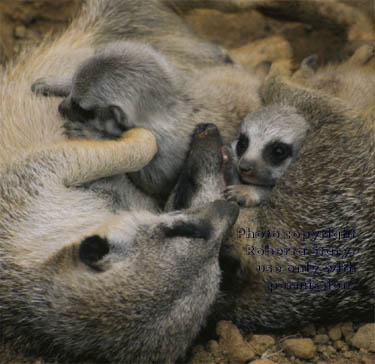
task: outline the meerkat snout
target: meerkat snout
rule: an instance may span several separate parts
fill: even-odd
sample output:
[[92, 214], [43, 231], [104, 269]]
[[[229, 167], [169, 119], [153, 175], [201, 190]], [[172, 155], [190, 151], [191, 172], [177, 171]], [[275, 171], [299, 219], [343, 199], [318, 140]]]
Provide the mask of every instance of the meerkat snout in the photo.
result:
[[255, 162], [253, 161], [249, 161], [245, 159], [241, 159], [238, 166], [241, 175], [242, 174], [246, 175], [250, 175], [252, 174], [254, 169], [255, 169]]

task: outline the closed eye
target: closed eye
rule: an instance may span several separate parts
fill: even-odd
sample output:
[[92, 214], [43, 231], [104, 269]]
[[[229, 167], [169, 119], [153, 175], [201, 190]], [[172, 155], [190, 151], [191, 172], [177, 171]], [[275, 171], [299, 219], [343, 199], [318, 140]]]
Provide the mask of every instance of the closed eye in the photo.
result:
[[197, 239], [202, 239], [207, 240], [210, 238], [212, 226], [208, 221], [201, 221], [198, 223], [192, 223], [180, 221], [175, 223], [172, 227], [164, 227], [165, 236], [170, 238], [177, 237], [185, 237]]
[[74, 114], [79, 116], [82, 121], [87, 120], [91, 120], [95, 118], [95, 111], [93, 110], [89, 110], [82, 108], [73, 98], [71, 101], [71, 107]]

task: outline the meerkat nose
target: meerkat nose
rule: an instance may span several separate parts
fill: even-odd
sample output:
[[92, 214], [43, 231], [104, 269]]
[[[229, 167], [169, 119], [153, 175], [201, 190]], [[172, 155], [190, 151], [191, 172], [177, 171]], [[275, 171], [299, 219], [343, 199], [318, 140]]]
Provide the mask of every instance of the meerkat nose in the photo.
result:
[[202, 124], [198, 124], [195, 129], [194, 134], [195, 137], [203, 137], [211, 135], [211, 136], [215, 136], [219, 133], [216, 125], [212, 123], [200, 123]]
[[252, 172], [255, 168], [255, 162], [251, 161], [243, 160], [241, 160], [239, 164], [239, 168], [240, 172], [248, 175], [252, 173]]
[[68, 101], [64, 100], [59, 104], [58, 108], [58, 112], [64, 117], [68, 116], [67, 115], [68, 109], [67, 102]]

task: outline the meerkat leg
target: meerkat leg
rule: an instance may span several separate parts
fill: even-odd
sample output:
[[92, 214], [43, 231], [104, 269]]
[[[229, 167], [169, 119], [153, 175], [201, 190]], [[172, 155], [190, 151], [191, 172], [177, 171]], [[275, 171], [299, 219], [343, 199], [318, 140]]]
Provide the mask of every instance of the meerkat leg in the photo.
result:
[[51, 76], [37, 79], [31, 86], [31, 91], [37, 95], [48, 96], [66, 97], [70, 94], [72, 85], [72, 79], [67, 77], [65, 78], [62, 77], [58, 78]]
[[318, 62], [318, 56], [314, 54], [307, 57], [302, 60], [300, 67], [293, 75], [291, 78], [296, 81], [298, 82], [302, 82], [307, 79], [308, 79], [314, 75]]
[[371, 59], [375, 57], [375, 47], [373, 46], [368, 45], [364, 45], [360, 47], [359, 47], [350, 58], [347, 62], [353, 65], [359, 65], [359, 66], [367, 64]]
[[269, 192], [267, 189], [261, 187], [242, 184], [237, 185], [230, 185], [224, 190], [223, 194], [226, 200], [236, 202], [239, 206], [246, 207], [256, 206], [260, 204], [266, 197]]

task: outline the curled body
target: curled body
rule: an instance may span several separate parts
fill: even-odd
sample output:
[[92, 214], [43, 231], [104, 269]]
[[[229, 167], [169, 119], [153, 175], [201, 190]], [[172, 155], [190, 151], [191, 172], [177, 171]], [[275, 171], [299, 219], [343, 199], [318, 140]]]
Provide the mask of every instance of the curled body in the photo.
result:
[[[1, 349], [2, 359], [14, 362], [17, 352], [33, 358], [43, 356], [47, 360], [65, 362], [173, 362], [183, 355], [203, 324], [218, 293], [220, 278], [218, 259], [221, 242], [232, 226], [238, 214], [238, 208], [232, 204], [222, 201], [202, 205], [183, 212], [164, 214], [147, 211], [152, 209], [134, 201], [137, 213], [123, 211], [130, 207], [118, 196], [118, 207], [114, 207], [115, 193], [98, 193], [102, 179], [121, 179], [122, 186], [130, 194], [135, 185], [127, 176], [136, 173], [153, 160], [161, 145], [149, 130], [133, 129], [115, 140], [67, 139], [64, 130], [64, 120], [58, 112], [59, 99], [39, 97], [30, 92], [30, 85], [37, 79], [61, 71], [63, 79], [71, 77], [79, 66], [95, 48], [99, 38], [111, 37], [107, 25], [118, 30], [120, 25], [114, 21], [112, 11], [121, 10], [128, 2], [110, 1], [88, 1], [81, 16], [58, 38], [44, 43], [7, 67], [0, 77], [0, 140], [0, 283]], [[10, 349], [10, 353], [3, 353], [3, 345]]]
[[[94, 190], [81, 187], [104, 178], [123, 178], [122, 183], [127, 183], [129, 174], [138, 172], [152, 160], [162, 143], [147, 130], [129, 130], [124, 139], [108, 140], [67, 140], [64, 127], [65, 120], [58, 112], [59, 99], [34, 96], [29, 87], [35, 80], [58, 73], [62, 80], [70, 79], [80, 65], [107, 43], [141, 35], [145, 38], [167, 25], [169, 34], [176, 32], [181, 23], [171, 7], [187, 6], [196, 2], [151, 1], [143, 8], [144, 1], [88, 0], [80, 15], [62, 35], [52, 41], [48, 40], [12, 64], [0, 75], [0, 266], [1, 274], [0, 287], [1, 345], [5, 344], [14, 351], [4, 360], [14, 361], [16, 351], [61, 362], [172, 362], [185, 353], [187, 347], [204, 323], [217, 297], [220, 281], [218, 258], [221, 244], [237, 217], [238, 209], [233, 204], [221, 201], [208, 203], [199, 197], [200, 206], [192, 207], [186, 211], [163, 214], [140, 211], [136, 214], [113, 209], [113, 194], [99, 194]], [[373, 165], [367, 163], [369, 135], [345, 161], [337, 157], [332, 163], [348, 169], [348, 175], [340, 180], [336, 170], [333, 184], [314, 158], [312, 173], [321, 181], [330, 187], [334, 206], [343, 207], [329, 219], [342, 222], [341, 211], [360, 233], [356, 244], [370, 253], [355, 256], [361, 265], [361, 283], [364, 289], [349, 301], [360, 313], [369, 308], [368, 286], [374, 277], [365, 270], [372, 258], [373, 237], [367, 221], [373, 221], [373, 211], [368, 208], [369, 196], [373, 196], [373, 187], [362, 183], [373, 179]], [[186, 134], [192, 133], [199, 116], [205, 121], [224, 122], [229, 115], [220, 111], [221, 107], [240, 105], [233, 112], [239, 121], [253, 109], [251, 76], [231, 66], [219, 51], [220, 66], [200, 77], [200, 87], [194, 90], [196, 100], [203, 100], [192, 112], [197, 115]], [[240, 274], [232, 292], [224, 288], [224, 294], [216, 304], [216, 312], [249, 329], [257, 326], [286, 327], [309, 311], [306, 305], [294, 311], [296, 300], [287, 295], [274, 297], [266, 308], [276, 309], [272, 318], [259, 308], [270, 297], [260, 284], [260, 290], [242, 289], [243, 281], [255, 284], [259, 275]], [[325, 190], [319, 191], [316, 206], [313, 197], [304, 197], [301, 186], [296, 188], [297, 203], [296, 212], [288, 210], [288, 190], [282, 176], [279, 185], [273, 193], [281, 208], [270, 211], [262, 209], [242, 210], [241, 215], [257, 226], [282, 221], [285, 227], [298, 226], [307, 228], [311, 218], [315, 226], [320, 226], [321, 220], [314, 220], [306, 206], [312, 203], [321, 219], [328, 217], [324, 213], [331, 205], [320, 202]], [[238, 258], [241, 273], [251, 271], [254, 263], [242, 255], [245, 243], [234, 238], [226, 240], [224, 255]], [[219, 128], [225, 139], [234, 140], [234, 129]], [[151, 15], [161, 27], [144, 29]], [[340, 135], [347, 136], [349, 131], [360, 133], [357, 129], [351, 130], [349, 121]], [[345, 194], [334, 194], [337, 178]], [[214, 63], [218, 62], [217, 48], [206, 47], [207, 54], [214, 50]], [[301, 105], [290, 101], [298, 110], [311, 100], [302, 98]], [[362, 205], [352, 198], [351, 190], [363, 199]], [[358, 118], [363, 133], [372, 130]], [[340, 300], [343, 312], [349, 311], [345, 300]], [[281, 89], [270, 86], [277, 98]], [[206, 2], [212, 6], [230, 2]], [[224, 98], [215, 110], [218, 96]], [[332, 307], [338, 300], [332, 297], [329, 302]], [[346, 187], [353, 181], [355, 190]], [[319, 312], [319, 305], [313, 308], [314, 313]], [[352, 214], [360, 206], [360, 214]], [[130, 186], [136, 185], [134, 175]], [[192, 63], [185, 67], [191, 72]], [[137, 20], [133, 24], [129, 14]]]
[[[65, 134], [70, 138], [109, 139], [116, 139], [126, 130], [136, 127], [142, 127], [149, 130], [155, 135], [158, 145], [158, 151], [154, 159], [141, 171], [129, 174], [128, 177], [140, 191], [145, 192], [145, 200], [152, 198], [156, 201], [155, 205], [163, 206], [175, 182], [189, 147], [190, 137], [196, 125], [208, 121], [215, 123], [219, 128], [226, 143], [234, 138], [241, 121], [248, 113], [257, 109], [260, 104], [257, 90], [260, 85], [260, 79], [256, 76], [231, 66], [222, 66], [218, 65], [209, 71], [205, 70], [189, 76], [177, 69], [169, 59], [149, 45], [132, 41], [110, 42], [98, 50], [79, 65], [71, 78], [63, 79], [50, 77], [37, 80], [31, 85], [34, 93], [51, 96], [65, 96], [58, 108], [60, 116], [64, 121]], [[120, 195], [122, 187], [118, 185]], [[130, 201], [128, 205], [135, 204]]]
[[[227, 293], [219, 298], [216, 311], [221, 318], [231, 319], [244, 329], [281, 329], [313, 321], [335, 322], [350, 319], [371, 319], [374, 302], [374, 274], [371, 262], [374, 258], [375, 235], [372, 228], [374, 216], [375, 143], [374, 114], [371, 110], [371, 96], [366, 91], [375, 78], [374, 65], [367, 62], [349, 66], [354, 71], [345, 75], [339, 70], [347, 68], [349, 64], [336, 65], [336, 72], [344, 90], [349, 90], [354, 76], [359, 75], [355, 83], [362, 91], [346, 100], [347, 91], [332, 96], [329, 89], [312, 89], [284, 77], [271, 75], [261, 88], [261, 97], [264, 104], [277, 106], [281, 103], [295, 110], [310, 125], [310, 131], [299, 152], [297, 160], [291, 163], [280, 178], [264, 204], [252, 208], [242, 209], [231, 239], [226, 240], [222, 250], [228, 274], [224, 271], [223, 291]], [[359, 49], [347, 63], [352, 62], [363, 49]], [[363, 73], [367, 73], [368, 81], [361, 78]], [[363, 97], [357, 104], [356, 97]]]
[[[303, 127], [307, 123], [309, 132], [298, 152], [298, 156], [283, 172], [263, 203], [249, 208], [242, 208], [231, 235], [225, 240], [220, 253], [220, 263], [223, 273], [220, 295], [216, 301], [211, 318], [214, 324], [219, 319], [231, 320], [245, 332], [257, 330], [268, 331], [283, 330], [311, 322], [334, 322], [346, 320], [370, 320], [373, 314], [374, 296], [374, 273], [373, 268], [375, 237], [373, 229], [374, 213], [375, 145], [374, 114], [367, 110], [372, 96], [366, 93], [368, 83], [363, 84], [365, 99], [354, 108], [355, 99], [348, 100], [331, 96], [327, 90], [308, 88], [283, 75], [282, 70], [275, 73], [271, 69], [271, 74], [259, 91], [265, 108], [254, 114], [276, 117], [279, 108], [280, 120], [290, 114], [290, 122], [301, 117]], [[227, 181], [236, 166], [229, 156], [226, 163], [213, 163], [214, 168], [206, 171], [208, 175], [200, 176], [204, 182], [214, 177]], [[187, 162], [183, 170], [186, 177], [176, 185], [183, 186], [174, 198], [175, 203], [192, 201], [188, 176], [194, 173], [194, 164]], [[366, 63], [357, 64], [356, 73], [367, 72], [370, 84], [375, 74], [368, 67], [374, 67]], [[212, 185], [211, 195], [220, 194], [223, 182]], [[342, 83], [350, 82], [353, 75], [349, 73], [347, 78], [340, 77]], [[207, 144], [206, 154], [215, 145]], [[344, 64], [336, 66], [338, 70], [349, 66]], [[363, 81], [355, 80], [359, 86]]]

